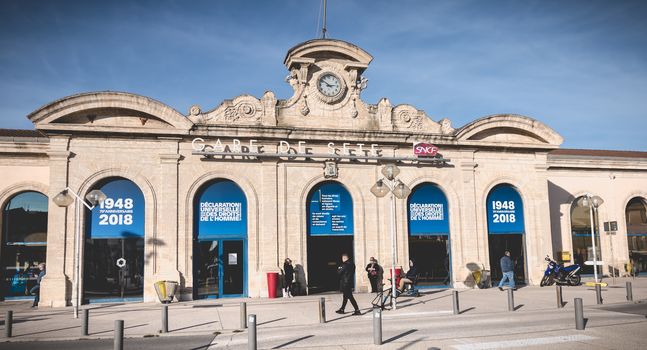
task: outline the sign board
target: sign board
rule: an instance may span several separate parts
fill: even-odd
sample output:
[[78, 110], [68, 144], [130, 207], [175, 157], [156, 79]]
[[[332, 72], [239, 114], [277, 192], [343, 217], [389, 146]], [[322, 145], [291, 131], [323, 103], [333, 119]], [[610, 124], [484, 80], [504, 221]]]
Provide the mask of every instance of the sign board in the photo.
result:
[[107, 197], [104, 201], [94, 208], [91, 212], [91, 220], [88, 226], [88, 236], [92, 239], [111, 239], [134, 238], [144, 237], [145, 225], [145, 206], [144, 197], [141, 191], [136, 184], [129, 180], [125, 179], [116, 179], [108, 182], [99, 188]]
[[308, 233], [311, 235], [353, 235], [353, 205], [351, 196], [345, 188], [339, 183], [325, 183], [314, 189], [310, 195], [308, 209]]
[[438, 153], [439, 148], [429, 143], [422, 142], [418, 142], [413, 144], [413, 154], [419, 157], [435, 157]]
[[424, 184], [414, 189], [409, 198], [408, 205], [408, 226], [410, 235], [449, 235], [449, 218], [447, 199], [443, 192], [438, 186], [431, 184]]
[[488, 229], [489, 234], [522, 234], [525, 232], [524, 221], [523, 204], [519, 194], [511, 185], [500, 185], [491, 190], [487, 198], [487, 203]]
[[196, 203], [196, 221], [198, 240], [209, 240], [216, 239], [220, 237], [243, 236], [247, 236], [247, 217], [246, 198], [243, 192], [233, 181], [227, 180], [221, 180], [207, 186], [200, 195]]
[[237, 253], [229, 253], [228, 256], [228, 265], [236, 265], [238, 264]]

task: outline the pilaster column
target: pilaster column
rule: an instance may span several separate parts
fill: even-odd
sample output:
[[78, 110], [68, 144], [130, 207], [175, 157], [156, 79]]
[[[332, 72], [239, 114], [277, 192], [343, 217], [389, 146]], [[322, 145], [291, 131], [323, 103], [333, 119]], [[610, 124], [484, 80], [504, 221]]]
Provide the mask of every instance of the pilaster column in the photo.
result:
[[[74, 253], [66, 250], [68, 239], [73, 239], [73, 221], [68, 224], [67, 219], [68, 209], [72, 214], [74, 210], [74, 204], [67, 208], [57, 206], [52, 200], [60, 192], [67, 187], [68, 171], [68, 165], [69, 159], [72, 154], [70, 151], [61, 149], [48, 152], [50, 168], [49, 190], [48, 197], [48, 217], [47, 250], [46, 255], [47, 273], [41, 283], [41, 298], [39, 306], [44, 307], [62, 307], [70, 304], [72, 295], [72, 282], [70, 277], [65, 273], [66, 269], [72, 272], [72, 266], [66, 266], [65, 257]], [[61, 140], [60, 148], [66, 148], [67, 140]], [[58, 143], [54, 139], [52, 143]]]
[[261, 204], [259, 207], [259, 253], [261, 286], [261, 296], [267, 296], [267, 281], [265, 276], [267, 272], [279, 272], [278, 251], [278, 187], [277, 178], [278, 174], [276, 161], [267, 161], [262, 163], [261, 168], [261, 181], [259, 201]]
[[[156, 190], [157, 197], [156, 215], [156, 225], [153, 225], [155, 232], [147, 232], [146, 247], [154, 251], [144, 253], [153, 260], [150, 266], [144, 293], [145, 300], [149, 301], [157, 300], [153, 283], [159, 280], [170, 280], [180, 282], [180, 273], [178, 269], [178, 256], [177, 252], [178, 244], [178, 166], [181, 157], [178, 153], [159, 155], [160, 162], [159, 169], [159, 184]], [[154, 205], [152, 202], [146, 205]]]

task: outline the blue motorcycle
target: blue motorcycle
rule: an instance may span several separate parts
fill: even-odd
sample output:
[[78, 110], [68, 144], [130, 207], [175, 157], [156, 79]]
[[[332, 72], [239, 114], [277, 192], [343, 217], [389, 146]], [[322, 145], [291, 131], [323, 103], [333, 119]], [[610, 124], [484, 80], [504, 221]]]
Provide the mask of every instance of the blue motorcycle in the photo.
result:
[[581, 267], [579, 264], [575, 264], [567, 266], [557, 263], [548, 256], [544, 259], [548, 262], [548, 264], [543, 277], [540, 283], [541, 287], [553, 285], [554, 283], [575, 286], [579, 285], [581, 281], [580, 270], [581, 272]]

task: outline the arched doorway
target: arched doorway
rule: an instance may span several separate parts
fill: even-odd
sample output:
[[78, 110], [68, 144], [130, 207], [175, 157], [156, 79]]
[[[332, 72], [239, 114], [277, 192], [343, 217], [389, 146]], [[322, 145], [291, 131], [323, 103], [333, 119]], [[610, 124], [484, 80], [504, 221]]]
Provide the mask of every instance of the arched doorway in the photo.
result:
[[[590, 207], [579, 205], [581, 197], [577, 197], [572, 203], [570, 212], [571, 216], [572, 247], [573, 253], [573, 261], [582, 267], [582, 274], [594, 274], [593, 265], [584, 263], [594, 260], [591, 235], [591, 220]], [[599, 232], [599, 224], [597, 218], [594, 217], [596, 248], [597, 260], [602, 261], [601, 249]], [[598, 273], [601, 274], [601, 268], [598, 268]]]
[[430, 183], [424, 183], [414, 188], [408, 199], [409, 257], [415, 261], [419, 274], [418, 287], [443, 287], [451, 285], [451, 258], [448, 203], [445, 195], [439, 187]]
[[335, 182], [325, 182], [314, 187], [307, 198], [307, 240], [308, 262], [308, 285], [309, 293], [314, 293], [339, 290], [339, 281], [336, 271], [340, 261], [341, 254], [346, 253], [354, 259], [353, 242], [354, 227], [353, 212], [353, 203], [350, 194], [342, 184]]
[[104, 201], [91, 211], [86, 209], [86, 226], [84, 255], [83, 286], [84, 299], [88, 302], [133, 301], [141, 301], [143, 297], [144, 271], [145, 203], [143, 193], [135, 183], [125, 178], [113, 177], [99, 182], [93, 189], [100, 189], [107, 197]]
[[627, 233], [629, 257], [633, 263], [636, 273], [647, 272], [647, 201], [641, 197], [635, 197], [628, 202], [626, 209], [626, 215]]
[[488, 193], [486, 206], [487, 210], [488, 236], [489, 257], [490, 267], [493, 281], [500, 280], [502, 276], [500, 261], [506, 250], [510, 251], [512, 260], [514, 261], [514, 272], [516, 285], [525, 283], [525, 244], [524, 240], [525, 232], [523, 204], [522, 200], [518, 192], [512, 185], [506, 184], [502, 184], [496, 186]]
[[2, 236], [1, 249], [2, 271], [3, 275], [2, 298], [30, 298], [29, 290], [35, 285], [36, 281], [34, 274], [38, 270], [37, 265], [46, 261], [48, 199], [41, 193], [33, 191], [26, 191], [15, 195], [7, 202], [2, 211]]
[[218, 179], [204, 185], [195, 198], [194, 207], [193, 273], [194, 285], [194, 299], [232, 297], [247, 296], [247, 203], [245, 194], [237, 184], [230, 180]]

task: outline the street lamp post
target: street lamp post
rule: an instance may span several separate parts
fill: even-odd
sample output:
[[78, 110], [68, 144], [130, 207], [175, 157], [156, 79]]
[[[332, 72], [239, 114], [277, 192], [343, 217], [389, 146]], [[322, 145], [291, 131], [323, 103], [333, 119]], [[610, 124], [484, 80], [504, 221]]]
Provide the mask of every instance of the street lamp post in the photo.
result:
[[604, 203], [603, 199], [598, 196], [591, 196], [591, 194], [587, 193], [580, 200], [579, 205], [589, 207], [590, 213], [591, 234], [592, 240], [593, 257], [594, 269], [594, 277], [596, 285], [599, 281], [597, 272], [598, 266], [597, 252], [595, 236], [594, 213], [597, 218], [597, 211], [598, 207]]
[[392, 258], [392, 264], [391, 268], [392, 286], [392, 308], [396, 310], [396, 281], [397, 279], [395, 274], [396, 264], [396, 240], [395, 235], [396, 227], [395, 198], [402, 199], [406, 198], [411, 192], [407, 186], [396, 177], [400, 171], [398, 167], [394, 164], [387, 164], [382, 168], [381, 172], [384, 177], [380, 179], [374, 184], [370, 190], [376, 197], [381, 198], [385, 196], [390, 192], [390, 211], [391, 221], [390, 226]]
[[75, 262], [73, 288], [75, 294], [73, 303], [74, 311], [74, 318], [78, 318], [78, 312], [81, 302], [80, 281], [80, 261], [81, 231], [80, 216], [81, 207], [79, 203], [81, 203], [90, 210], [91, 210], [97, 205], [103, 202], [107, 197], [101, 190], [93, 190], [86, 195], [85, 200], [75, 193], [68, 187], [67, 187], [53, 198], [54, 203], [60, 207], [67, 207], [74, 202], [75, 206]]

